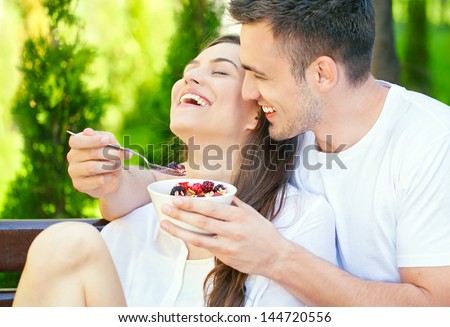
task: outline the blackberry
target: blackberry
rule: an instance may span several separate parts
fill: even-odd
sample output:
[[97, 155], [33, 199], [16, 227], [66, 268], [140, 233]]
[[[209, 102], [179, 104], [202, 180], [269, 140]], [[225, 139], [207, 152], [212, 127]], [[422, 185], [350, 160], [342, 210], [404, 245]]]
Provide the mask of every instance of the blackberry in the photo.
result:
[[226, 190], [225, 186], [221, 184], [217, 184], [214, 188], [214, 190], [213, 188], [214, 193], [220, 192], [219, 193], [222, 191]]
[[183, 186], [174, 186], [171, 191], [170, 194], [171, 195], [180, 196], [184, 196], [186, 195], [186, 191]]
[[176, 170], [178, 170], [180, 173], [185, 174], [186, 172], [185, 166], [182, 164], [180, 164], [176, 162], [171, 162], [166, 166], [169, 168]]
[[211, 181], [204, 181], [202, 184], [202, 189], [204, 193], [208, 193], [212, 191], [214, 188], [214, 183]]
[[178, 163], [176, 162], [171, 162], [166, 166], [172, 169], [176, 169], [174, 170], [178, 169]]

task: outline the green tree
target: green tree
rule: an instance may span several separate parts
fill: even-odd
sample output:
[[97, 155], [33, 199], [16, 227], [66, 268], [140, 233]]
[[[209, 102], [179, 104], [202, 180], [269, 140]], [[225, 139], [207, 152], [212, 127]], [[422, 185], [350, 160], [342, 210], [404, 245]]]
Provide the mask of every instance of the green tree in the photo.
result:
[[179, 161], [177, 153], [179, 142], [170, 131], [169, 124], [169, 118], [172, 86], [182, 75], [184, 66], [195, 57], [204, 42], [218, 35], [224, 8], [223, 4], [213, 0], [179, 0], [180, 8], [176, 12], [176, 25], [175, 32], [169, 43], [165, 68], [162, 71], [159, 85], [154, 85], [151, 80], [142, 84], [138, 91], [134, 113], [125, 119], [123, 131], [127, 135], [127, 129], [132, 128], [133, 132], [140, 131], [130, 139], [124, 138], [124, 145], [136, 148], [136, 144], [147, 144], [146, 153], [153, 161], [165, 164], [172, 160]]
[[67, 129], [78, 131], [87, 126], [97, 127], [107, 98], [100, 90], [89, 90], [85, 82], [88, 67], [95, 55], [94, 50], [82, 44], [79, 39], [80, 21], [73, 14], [76, 4], [70, 0], [45, 0], [41, 3], [48, 13], [49, 34], [25, 40], [20, 67], [22, 78], [12, 109], [12, 114], [24, 140], [24, 158], [22, 170], [11, 183], [2, 215], [3, 218], [42, 218], [65, 217], [84, 217], [84, 207], [93, 204], [91, 198], [74, 190], [67, 172], [66, 154], [69, 151]]
[[427, 9], [427, 0], [416, 0], [407, 2], [408, 22], [406, 32], [407, 43], [406, 44], [404, 64], [402, 77], [404, 85], [411, 89], [430, 95], [432, 87], [430, 73], [429, 69], [428, 34]]
[[376, 36], [374, 52], [374, 58], [372, 68], [372, 72], [376, 78], [398, 84], [400, 83], [400, 66], [396, 51], [393, 24], [394, 26], [392, 11], [392, 0], [379, 0], [374, 2], [374, 5], [376, 13]]

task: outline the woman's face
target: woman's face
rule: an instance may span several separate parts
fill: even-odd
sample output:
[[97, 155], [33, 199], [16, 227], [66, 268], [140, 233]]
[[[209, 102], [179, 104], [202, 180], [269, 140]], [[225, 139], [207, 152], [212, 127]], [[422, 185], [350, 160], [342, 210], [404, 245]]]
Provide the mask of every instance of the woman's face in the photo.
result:
[[[170, 124], [171, 130], [185, 142], [191, 144], [209, 144], [228, 145], [239, 144], [244, 141], [249, 132], [256, 127], [257, 119], [260, 109], [255, 101], [244, 101], [241, 94], [242, 85], [245, 73], [240, 63], [239, 56], [240, 46], [232, 43], [220, 43], [204, 50], [196, 58], [186, 65], [183, 78], [175, 83], [172, 90], [171, 120]], [[191, 137], [195, 138], [188, 142]]]

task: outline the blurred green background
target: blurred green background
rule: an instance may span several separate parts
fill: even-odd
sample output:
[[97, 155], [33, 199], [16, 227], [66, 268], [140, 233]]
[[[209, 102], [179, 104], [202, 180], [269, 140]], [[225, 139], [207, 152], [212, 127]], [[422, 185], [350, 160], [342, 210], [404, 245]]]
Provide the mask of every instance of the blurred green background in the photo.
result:
[[[163, 108], [155, 93], [167, 96], [172, 80], [167, 76], [176, 74], [176, 70], [171, 70], [172, 62], [189, 46], [205, 38], [208, 34], [190, 36], [189, 18], [199, 13], [203, 15], [201, 19], [205, 19], [204, 8], [206, 1], [170, 0], [81, 0], [76, 3], [74, 13], [80, 20], [82, 27], [79, 31], [79, 37], [83, 44], [92, 47], [96, 53], [83, 80], [90, 89], [101, 89], [108, 97], [101, 120], [96, 127], [113, 132], [122, 144], [125, 136], [129, 136], [128, 144], [140, 145], [145, 152], [148, 144], [160, 144], [169, 138], [167, 108]], [[406, 87], [426, 93], [450, 105], [450, 58], [450, 5], [448, 0], [416, 0], [419, 6], [414, 9], [410, 0], [392, 0], [394, 23], [395, 49], [399, 60], [401, 72], [400, 83]], [[17, 67], [20, 66], [23, 46], [27, 38], [48, 33], [48, 16], [38, 0], [0, 0], [0, 211], [10, 200], [8, 191], [17, 174], [24, 171], [23, 136], [11, 113], [21, 81], [21, 75]], [[81, 215], [95, 217], [100, 216], [95, 203], [91, 201]], [[189, 17], [181, 18], [182, 10], [190, 6]], [[177, 25], [181, 19], [188, 19], [184, 27]], [[196, 49], [192, 48], [189, 53], [195, 53]], [[42, 188], [49, 186], [43, 183]]]

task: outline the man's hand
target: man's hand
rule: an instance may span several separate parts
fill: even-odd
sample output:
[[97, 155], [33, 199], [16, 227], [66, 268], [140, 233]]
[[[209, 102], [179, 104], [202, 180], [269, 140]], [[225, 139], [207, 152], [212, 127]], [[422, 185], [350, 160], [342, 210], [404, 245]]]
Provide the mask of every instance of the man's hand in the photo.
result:
[[95, 131], [91, 128], [87, 128], [81, 133], [70, 137], [69, 142], [71, 149], [66, 156], [69, 163], [68, 172], [72, 180], [74, 188], [95, 198], [103, 198], [108, 196], [117, 192], [120, 183], [120, 179], [123, 172], [122, 165], [122, 161], [125, 156], [129, 157], [129, 154], [123, 151], [104, 147], [108, 144], [119, 144], [113, 134], [107, 132]]
[[204, 248], [211, 252], [224, 263], [246, 273], [266, 275], [270, 270], [273, 274], [275, 267], [271, 267], [285, 244], [289, 242], [281, 236], [270, 221], [262, 216], [250, 206], [235, 197], [231, 206], [207, 201], [200, 201], [187, 197], [174, 197], [173, 202], [174, 206], [164, 205], [162, 209], [165, 214], [179, 220], [211, 233], [215, 236], [202, 235], [182, 229], [166, 220], [161, 222], [162, 229], [192, 245]]

